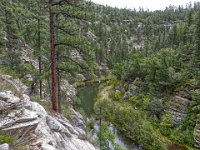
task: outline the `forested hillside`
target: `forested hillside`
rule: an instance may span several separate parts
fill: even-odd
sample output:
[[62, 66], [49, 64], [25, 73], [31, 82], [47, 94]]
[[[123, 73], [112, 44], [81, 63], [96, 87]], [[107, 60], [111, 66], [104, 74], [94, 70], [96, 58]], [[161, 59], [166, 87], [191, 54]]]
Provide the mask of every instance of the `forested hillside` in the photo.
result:
[[112, 72], [117, 77], [104, 86], [113, 86], [109, 92], [109, 100], [102, 98], [96, 104], [95, 110], [99, 113], [98, 110], [102, 108], [101, 112], [106, 119], [115, 124], [115, 126], [123, 132], [126, 136], [142, 145], [146, 149], [165, 149], [169, 147], [162, 143], [168, 143], [166, 137], [169, 140], [192, 149], [199, 146], [199, 120], [200, 76], [200, 70], [199, 27], [200, 16], [199, 3], [190, 3], [184, 8], [180, 6], [179, 7], [169, 6], [163, 11], [159, 11], [149, 12], [142, 9], [138, 12], [124, 9], [110, 8], [108, 7], [91, 5], [91, 12], [97, 11], [95, 16], [99, 20], [90, 24], [93, 26], [87, 28], [88, 32], [93, 33], [96, 44], [96, 57], [98, 63], [107, 63]]
[[[200, 148], [200, 120], [199, 116], [200, 112], [200, 2], [186, 4], [186, 7], [180, 6], [169, 6], [165, 10], [151, 11], [140, 9], [140, 11], [107, 7], [80, 0], [0, 0], [0, 74], [8, 74], [23, 81], [29, 88], [29, 94], [36, 99], [51, 99], [53, 109], [59, 113], [66, 112], [64, 105], [72, 105], [76, 108], [80, 107], [78, 100], [71, 97], [74, 93], [67, 93], [65, 86], [69, 89], [69, 84], [80, 85], [89, 80], [92, 84], [95, 79], [101, 80], [102, 76], [105, 78], [109, 76], [109, 80], [101, 85], [96, 103], [94, 107], [96, 116], [100, 115], [105, 122], [109, 122], [115, 125], [126, 137], [140, 145], [144, 149], [150, 150], [167, 149], [171, 143], [177, 144], [189, 149], [193, 149]], [[108, 149], [106, 146], [101, 149]], [[106, 95], [103, 91], [107, 91]]]

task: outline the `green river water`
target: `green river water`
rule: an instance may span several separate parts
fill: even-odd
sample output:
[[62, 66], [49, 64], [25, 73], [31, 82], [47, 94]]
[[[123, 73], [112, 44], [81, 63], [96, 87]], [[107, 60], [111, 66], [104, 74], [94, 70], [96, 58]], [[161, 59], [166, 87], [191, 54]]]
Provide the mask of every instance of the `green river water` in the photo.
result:
[[98, 88], [100, 84], [99, 83], [95, 83], [93, 84], [88, 84], [85, 86], [78, 88], [77, 97], [78, 95], [78, 97], [81, 101], [81, 106], [82, 108], [85, 112], [86, 116], [90, 118], [92, 114], [93, 116], [94, 112], [93, 108], [96, 101], [97, 94], [98, 92]]
[[[91, 84], [86, 84], [85, 86], [81, 87], [78, 88], [77, 96], [81, 101], [81, 107], [84, 111], [87, 117], [90, 118], [93, 114], [94, 116], [94, 110], [93, 108], [96, 101], [97, 96], [98, 92], [98, 90], [100, 83], [95, 83]], [[141, 150], [141, 149], [131, 145], [134, 144], [130, 142], [130, 140], [128, 140], [129, 142], [125, 142], [127, 141], [127, 139], [124, 139], [123, 135], [119, 135], [118, 133], [118, 143], [123, 145], [129, 150]], [[181, 147], [174, 144], [171, 145], [170, 144], [168, 150], [188, 150], [185, 148]], [[135, 148], [132, 148], [133, 147]]]

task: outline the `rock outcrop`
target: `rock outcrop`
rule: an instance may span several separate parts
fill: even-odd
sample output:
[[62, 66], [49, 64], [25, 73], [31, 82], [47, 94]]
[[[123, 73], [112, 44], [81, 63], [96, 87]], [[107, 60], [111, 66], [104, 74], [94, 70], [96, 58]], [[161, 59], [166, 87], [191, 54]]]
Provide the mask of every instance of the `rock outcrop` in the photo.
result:
[[9, 146], [6, 142], [5, 144], [0, 145], [0, 150], [10, 150]]
[[170, 115], [171, 113], [172, 119], [172, 123], [175, 124], [179, 124], [182, 120], [186, 118], [188, 111], [188, 105], [190, 101], [188, 98], [185, 98], [180, 95], [175, 95], [173, 99], [169, 101], [167, 105], [168, 105], [169, 111], [168, 111]]
[[[0, 102], [1, 106], [0, 123], [0, 127], [1, 131], [8, 132], [12, 134], [15, 138], [23, 143], [29, 149], [40, 150], [38, 149], [49, 150], [90, 150], [95, 150], [95, 148], [87, 141], [79, 139], [80, 134], [85, 134], [84, 130], [77, 126], [72, 126], [68, 120], [62, 116], [57, 114], [49, 115], [42, 106], [35, 102], [29, 101], [25, 102], [12, 94], [13, 93], [7, 92], [0, 92]], [[79, 116], [75, 118], [80, 118]]]
[[133, 83], [129, 85], [128, 90], [130, 96], [137, 96], [139, 92], [139, 88], [137, 86], [136, 87], [134, 83]]
[[73, 85], [69, 84], [70, 83], [66, 80], [61, 80], [61, 90], [63, 93], [63, 98], [68, 102], [72, 102], [73, 97], [75, 97], [77, 92], [75, 87], [77, 86]]
[[24, 45], [21, 45], [21, 48], [19, 52], [21, 54], [19, 54], [21, 59], [24, 64], [31, 64], [35, 69], [39, 70], [39, 64], [38, 60], [33, 57], [33, 54], [34, 50], [28, 45], [24, 43]]
[[11, 134], [15, 138], [14, 142], [10, 145], [4, 144], [0, 145], [0, 149], [4, 148], [5, 149], [12, 148], [17, 149], [19, 145], [28, 150], [95, 150], [95, 147], [86, 140], [80, 139], [80, 137], [86, 137], [84, 130], [85, 126], [81, 115], [73, 110], [73, 115], [74, 121], [73, 125], [63, 116], [54, 112], [48, 112], [39, 104], [35, 102], [30, 101], [28, 96], [26, 94], [22, 93], [23, 96], [19, 97], [14, 92], [10, 91], [6, 91], [1, 89], [0, 94], [0, 131]]
[[70, 58], [74, 61], [82, 61], [83, 60], [82, 56], [78, 50], [72, 50], [70, 54]]

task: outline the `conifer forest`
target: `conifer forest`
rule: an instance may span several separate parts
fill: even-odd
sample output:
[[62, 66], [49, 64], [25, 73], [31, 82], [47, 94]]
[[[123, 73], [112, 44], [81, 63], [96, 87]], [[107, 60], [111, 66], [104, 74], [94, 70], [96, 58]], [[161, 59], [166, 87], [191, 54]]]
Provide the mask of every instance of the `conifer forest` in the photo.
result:
[[196, 150], [200, 149], [200, 2], [191, 2], [183, 6], [168, 6], [163, 10], [150, 11], [143, 8], [137, 9], [116, 8], [98, 4], [84, 0], [0, 0], [0, 150]]

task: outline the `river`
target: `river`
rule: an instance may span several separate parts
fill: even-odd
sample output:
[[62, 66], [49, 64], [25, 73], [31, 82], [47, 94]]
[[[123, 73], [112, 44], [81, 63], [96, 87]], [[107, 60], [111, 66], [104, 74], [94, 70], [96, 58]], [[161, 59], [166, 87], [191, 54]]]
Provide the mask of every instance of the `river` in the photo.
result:
[[[93, 108], [95, 103], [97, 99], [98, 90], [100, 83], [94, 83], [92, 84], [86, 84], [85, 86], [81, 87], [78, 88], [77, 96], [81, 101], [81, 106], [85, 112], [86, 116], [89, 118], [90, 118], [94, 115], [94, 111]], [[128, 150], [142, 150], [142, 148], [125, 137], [111, 124], [108, 128], [112, 131], [113, 134], [115, 134], [115, 143], [127, 149]], [[187, 150], [186, 148], [173, 144], [171, 145], [169, 145], [168, 150]], [[94, 126], [95, 133], [96, 132], [97, 132], [99, 128], [99, 124], [96, 122]], [[110, 146], [110, 150], [114, 150], [113, 146], [111, 144]]]
[[[99, 83], [96, 83], [92, 84], [87, 84], [86, 86], [80, 87], [78, 89], [77, 95], [78, 97], [81, 101], [81, 106], [85, 112], [86, 116], [89, 118], [94, 115], [94, 111], [93, 108], [95, 103], [97, 99], [96, 99], [98, 92], [98, 88], [100, 84]], [[108, 128], [110, 129], [115, 136], [115, 143], [127, 149], [128, 150], [142, 150], [142, 149], [131, 141], [126, 138], [111, 124]], [[94, 136], [93, 134], [94, 138], [96, 133], [99, 129], [99, 125], [97, 121], [94, 126]], [[114, 150], [112, 143], [111, 145], [110, 143], [110, 150]]]
[[99, 83], [89, 84], [89, 83], [84, 86], [78, 88], [77, 96], [81, 101], [81, 106], [83, 109], [87, 117], [90, 118], [94, 113], [94, 112], [93, 108], [96, 101], [96, 99], [98, 92], [98, 88], [100, 84]]

